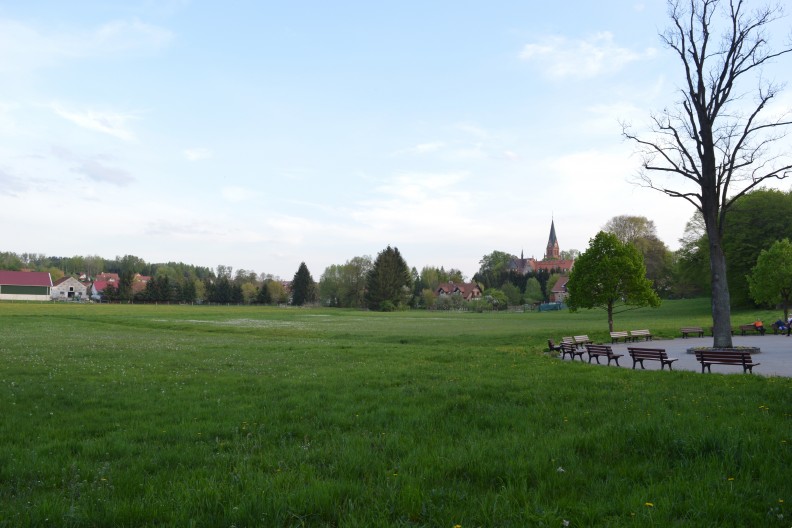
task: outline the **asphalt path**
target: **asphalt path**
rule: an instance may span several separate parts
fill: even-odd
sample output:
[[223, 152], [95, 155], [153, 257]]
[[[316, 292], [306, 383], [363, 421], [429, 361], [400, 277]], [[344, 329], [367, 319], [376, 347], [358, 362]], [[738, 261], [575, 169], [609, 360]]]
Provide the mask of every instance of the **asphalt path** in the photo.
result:
[[[752, 355], [753, 361], [761, 364], [753, 368], [754, 374], [766, 376], [779, 376], [792, 377], [792, 336], [768, 334], [761, 336], [733, 336], [733, 346], [741, 346], [758, 347], [761, 352]], [[619, 343], [611, 345], [613, 352], [619, 354], [625, 354], [619, 360], [621, 368], [632, 368], [632, 360], [628, 354], [627, 347], [632, 346], [664, 349], [670, 358], [678, 358], [673, 364], [673, 370], [687, 370], [701, 372], [701, 364], [697, 361], [694, 354], [687, 351], [692, 347], [713, 346], [713, 337], [697, 338], [657, 339], [626, 344]], [[742, 366], [714, 365], [711, 368], [713, 374], [743, 373]], [[658, 361], [644, 361], [646, 370], [660, 370], [660, 365]], [[607, 359], [600, 358], [603, 367], [607, 364]], [[584, 362], [588, 361], [588, 355], [583, 353]], [[641, 369], [640, 362], [635, 369]], [[592, 364], [596, 364], [596, 359], [592, 359]], [[615, 367], [615, 363], [611, 362], [611, 367]]]

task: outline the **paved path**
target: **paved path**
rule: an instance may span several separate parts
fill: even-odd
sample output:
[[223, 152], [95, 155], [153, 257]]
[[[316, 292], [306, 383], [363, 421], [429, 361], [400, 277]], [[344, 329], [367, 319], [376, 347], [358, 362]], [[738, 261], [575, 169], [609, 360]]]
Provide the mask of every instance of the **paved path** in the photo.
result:
[[[766, 376], [779, 376], [792, 377], [792, 336], [767, 334], [763, 336], [733, 336], [733, 346], [754, 346], [760, 348], [760, 353], [753, 356], [754, 361], [761, 364], [753, 369], [754, 374]], [[642, 346], [665, 349], [670, 358], [679, 358], [673, 365], [673, 370], [688, 370], [700, 372], [701, 366], [692, 353], [687, 353], [687, 348], [702, 346], [713, 346], [713, 337], [697, 338], [657, 339], [647, 342], [639, 342], [631, 345], [620, 343], [611, 345], [614, 352], [625, 354], [620, 360], [621, 368], [632, 368], [632, 360], [629, 356], [626, 346]], [[742, 373], [743, 369], [739, 366], [712, 365], [712, 373]], [[658, 361], [644, 361], [647, 370], [659, 370], [660, 366]], [[588, 361], [588, 355], [584, 353], [584, 361]], [[640, 363], [635, 367], [640, 370]]]

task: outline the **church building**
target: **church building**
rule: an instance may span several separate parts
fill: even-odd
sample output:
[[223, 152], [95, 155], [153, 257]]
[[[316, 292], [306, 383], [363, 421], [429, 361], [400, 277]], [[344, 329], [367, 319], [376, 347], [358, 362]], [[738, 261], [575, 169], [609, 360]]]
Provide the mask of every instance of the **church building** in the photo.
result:
[[566, 260], [560, 258], [560, 248], [556, 234], [554, 220], [551, 220], [551, 224], [550, 233], [545, 253], [542, 260], [537, 260], [533, 257], [529, 258], [525, 258], [521, 251], [521, 258], [513, 258], [509, 264], [508, 269], [524, 275], [533, 272], [544, 270], [548, 272], [555, 272], [563, 274], [568, 274], [574, 264], [574, 260]]

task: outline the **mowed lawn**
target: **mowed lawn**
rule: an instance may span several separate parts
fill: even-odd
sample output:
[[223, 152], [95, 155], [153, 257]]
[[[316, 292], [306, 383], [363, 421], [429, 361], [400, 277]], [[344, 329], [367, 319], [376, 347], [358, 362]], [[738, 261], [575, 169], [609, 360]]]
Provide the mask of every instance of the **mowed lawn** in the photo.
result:
[[[462, 526], [792, 526], [792, 382], [789, 378], [630, 370], [559, 361], [545, 353], [547, 339], [584, 332], [605, 342], [608, 328], [602, 311], [492, 314], [425, 312], [374, 313], [341, 310], [237, 307], [9, 304], [0, 304], [0, 526]], [[710, 324], [708, 300], [666, 302], [659, 310], [637, 310], [617, 316], [617, 330], [646, 328], [672, 338], [681, 326]], [[735, 324], [761, 315], [769, 325], [779, 314], [753, 311], [734, 315]]]

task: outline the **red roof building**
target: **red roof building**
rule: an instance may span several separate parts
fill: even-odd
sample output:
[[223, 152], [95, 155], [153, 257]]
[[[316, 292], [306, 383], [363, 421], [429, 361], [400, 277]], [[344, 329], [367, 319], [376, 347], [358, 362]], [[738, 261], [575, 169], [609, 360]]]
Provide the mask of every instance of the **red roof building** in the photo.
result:
[[50, 299], [50, 291], [52, 287], [52, 280], [49, 272], [34, 272], [12, 271], [0, 270], [0, 300], [27, 300], [38, 301]]

